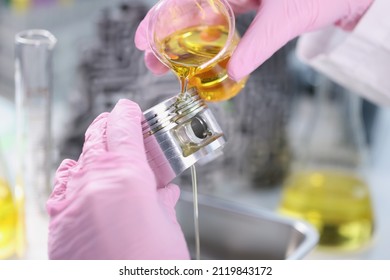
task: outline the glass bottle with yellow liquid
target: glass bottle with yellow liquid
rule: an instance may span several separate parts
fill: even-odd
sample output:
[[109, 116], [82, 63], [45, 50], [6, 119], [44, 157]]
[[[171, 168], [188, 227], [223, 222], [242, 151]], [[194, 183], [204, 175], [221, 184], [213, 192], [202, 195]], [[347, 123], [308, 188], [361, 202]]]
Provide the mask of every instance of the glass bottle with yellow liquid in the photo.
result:
[[16, 257], [16, 247], [17, 225], [17, 210], [15, 206], [11, 184], [9, 180], [9, 175], [3, 158], [0, 149], [0, 259], [7, 259]]
[[181, 86], [181, 94], [195, 87], [200, 97], [206, 101], [213, 102], [228, 100], [238, 94], [245, 85], [247, 77], [237, 82], [229, 78], [227, 71], [227, 66], [231, 55], [239, 41], [239, 36], [236, 31], [234, 13], [226, 0], [162, 0], [152, 9], [148, 23], [148, 42], [153, 52], [160, 61], [169, 68], [178, 76]]
[[319, 248], [339, 251], [349, 251], [359, 249], [368, 245], [374, 232], [374, 216], [369, 187], [364, 178], [364, 164], [367, 150], [365, 144], [360, 112], [361, 100], [358, 96], [339, 87], [324, 77], [320, 77], [315, 94], [317, 104], [313, 111], [316, 116], [306, 116], [311, 124], [306, 127], [306, 134], [296, 145], [294, 149], [296, 159], [291, 172], [284, 184], [279, 209], [281, 213], [306, 220], [314, 225], [320, 233]]

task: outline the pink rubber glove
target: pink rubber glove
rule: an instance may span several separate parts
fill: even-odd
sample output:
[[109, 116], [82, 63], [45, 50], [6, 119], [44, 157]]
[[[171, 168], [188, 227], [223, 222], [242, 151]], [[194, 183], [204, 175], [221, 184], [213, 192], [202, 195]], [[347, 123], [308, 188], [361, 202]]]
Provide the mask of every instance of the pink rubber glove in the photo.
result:
[[[232, 79], [239, 80], [251, 73], [253, 71], [289, 41], [303, 33], [312, 31], [328, 25], [335, 24], [347, 30], [351, 30], [355, 25], [374, 0], [228, 0], [235, 12], [239, 13], [246, 12], [250, 10], [257, 9], [257, 15], [239, 43], [230, 60], [228, 67], [228, 71], [229, 75]], [[146, 38], [147, 15], [138, 28], [135, 38], [135, 45], [141, 50], [145, 51], [145, 62], [148, 68], [155, 74], [161, 74], [166, 72], [167, 68], [160, 63], [151, 52], [148, 46]]]
[[142, 114], [137, 104], [127, 100], [120, 100], [111, 113], [104, 113], [97, 117], [86, 132], [83, 150], [78, 161], [64, 160], [56, 172], [55, 187], [47, 203], [47, 210], [50, 217], [49, 234], [49, 259], [189, 259], [188, 249], [180, 226], [177, 221], [174, 208], [180, 193], [179, 188], [172, 184], [157, 190], [154, 175], [146, 160], [141, 127]]

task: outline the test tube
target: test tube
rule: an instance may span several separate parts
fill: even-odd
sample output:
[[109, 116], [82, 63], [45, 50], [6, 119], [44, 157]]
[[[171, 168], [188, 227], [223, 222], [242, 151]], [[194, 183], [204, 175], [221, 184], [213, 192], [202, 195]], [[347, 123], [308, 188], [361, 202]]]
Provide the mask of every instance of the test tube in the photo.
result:
[[45, 203], [51, 191], [52, 137], [51, 133], [52, 103], [52, 55], [57, 40], [48, 30], [33, 30], [27, 30], [17, 33], [15, 37], [15, 86], [17, 133], [17, 147], [18, 159], [15, 192], [16, 200], [23, 200], [25, 192], [38, 202], [38, 207], [44, 211]]

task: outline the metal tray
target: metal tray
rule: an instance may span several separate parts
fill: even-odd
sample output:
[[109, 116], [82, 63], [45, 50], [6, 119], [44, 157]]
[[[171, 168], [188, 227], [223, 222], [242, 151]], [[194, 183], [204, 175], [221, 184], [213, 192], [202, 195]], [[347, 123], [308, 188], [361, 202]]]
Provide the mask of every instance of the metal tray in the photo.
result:
[[[201, 249], [201, 259], [210, 260], [227, 260], [231, 259], [242, 260], [271, 260], [294, 259], [302, 259], [314, 248], [318, 241], [318, 233], [312, 226], [302, 221], [288, 218], [267, 210], [257, 209], [227, 201], [219, 198], [206, 195], [198, 195], [200, 241]], [[191, 192], [182, 190], [180, 199], [176, 207], [177, 217], [185, 236], [192, 258], [195, 256], [195, 246], [192, 194]]]

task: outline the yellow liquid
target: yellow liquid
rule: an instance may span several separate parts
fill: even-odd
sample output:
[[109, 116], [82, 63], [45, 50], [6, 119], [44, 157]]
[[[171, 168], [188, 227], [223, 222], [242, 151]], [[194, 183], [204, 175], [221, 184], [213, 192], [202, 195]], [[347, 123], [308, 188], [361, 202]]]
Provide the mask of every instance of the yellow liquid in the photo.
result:
[[9, 186], [6, 181], [0, 178], [0, 259], [5, 259], [9, 258], [14, 257], [16, 248], [15, 249], [16, 236], [17, 212], [13, 200], [11, 191]]
[[22, 177], [18, 176], [16, 181], [14, 201], [15, 208], [17, 213], [16, 234], [16, 245], [15, 249], [17, 258], [23, 258], [25, 254], [27, 246], [26, 226], [25, 221], [25, 194]]
[[[235, 96], [244, 88], [247, 77], [238, 82], [231, 80], [228, 76], [226, 68], [231, 55], [231, 51], [227, 51], [226, 55], [218, 61], [204, 69], [198, 67], [214, 58], [222, 49], [226, 43], [228, 36], [228, 31], [225, 26], [217, 25], [215, 26], [198, 26], [178, 31], [165, 38], [161, 43], [161, 52], [169, 63], [171, 68], [176, 74], [182, 82], [182, 92], [186, 90], [186, 86], [189, 89], [195, 87], [201, 98], [207, 101], [221, 101], [229, 99]], [[238, 35], [235, 36], [231, 49], [238, 43]], [[188, 85], [183, 87], [183, 79], [188, 79]]]
[[195, 164], [191, 166], [192, 187], [193, 193], [194, 219], [195, 239], [195, 256], [196, 260], [200, 260], [200, 238], [199, 225], [198, 204], [198, 199], [197, 180], [196, 169]]
[[353, 175], [349, 174], [330, 171], [307, 171], [294, 174], [287, 180], [283, 190], [281, 205], [279, 209], [281, 213], [306, 220], [315, 226], [318, 230], [320, 235], [319, 246], [322, 247], [350, 250], [356, 249], [367, 243], [372, 238], [374, 220], [369, 192], [369, 189], [365, 182]]

